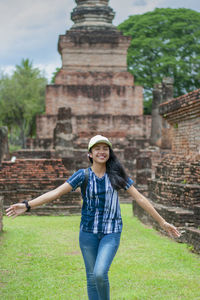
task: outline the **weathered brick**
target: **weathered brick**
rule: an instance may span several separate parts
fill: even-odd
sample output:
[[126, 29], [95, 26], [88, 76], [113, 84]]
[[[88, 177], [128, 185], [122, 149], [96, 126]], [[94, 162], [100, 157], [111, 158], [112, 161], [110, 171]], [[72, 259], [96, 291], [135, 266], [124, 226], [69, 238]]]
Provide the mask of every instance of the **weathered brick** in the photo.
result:
[[[69, 177], [70, 171], [64, 165], [62, 159], [18, 159], [13, 163], [3, 161], [0, 173], [0, 201], [4, 200], [4, 207], [6, 208], [11, 204], [25, 200], [30, 200], [50, 190], [54, 189], [63, 183]], [[62, 214], [69, 214], [70, 210], [72, 212], [80, 213], [80, 195], [77, 191], [75, 194], [66, 195], [56, 200], [56, 202], [51, 203], [38, 210], [33, 210], [32, 214], [39, 212], [39, 214], [60, 214], [60, 207], [61, 205], [63, 210]]]

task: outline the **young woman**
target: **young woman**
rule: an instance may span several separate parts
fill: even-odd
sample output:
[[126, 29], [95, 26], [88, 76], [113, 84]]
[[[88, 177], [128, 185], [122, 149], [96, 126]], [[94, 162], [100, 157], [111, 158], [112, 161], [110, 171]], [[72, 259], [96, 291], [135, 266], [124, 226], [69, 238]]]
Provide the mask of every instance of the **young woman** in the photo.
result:
[[[75, 173], [63, 184], [57, 188], [40, 196], [29, 202], [26, 201], [12, 205], [7, 210], [7, 216], [11, 217], [15, 217], [29, 210], [46, 203], [54, 200], [75, 189], [80, 186], [83, 200], [80, 228], [79, 242], [85, 265], [87, 278], [87, 287], [89, 300], [110, 300], [110, 295], [108, 273], [110, 266], [119, 246], [122, 229], [122, 221], [117, 191], [122, 188], [126, 190], [135, 199], [139, 205], [153, 217], [168, 234], [178, 238], [180, 234], [176, 228], [164, 220], [153, 207], [148, 200], [135, 189], [133, 185], [133, 181], [129, 178], [113, 152], [111, 142], [105, 137], [98, 135], [91, 138], [88, 147], [88, 157], [92, 164], [91, 168], [88, 169], [88, 175], [85, 169], [80, 169]], [[85, 183], [85, 176], [88, 176], [87, 185]]]

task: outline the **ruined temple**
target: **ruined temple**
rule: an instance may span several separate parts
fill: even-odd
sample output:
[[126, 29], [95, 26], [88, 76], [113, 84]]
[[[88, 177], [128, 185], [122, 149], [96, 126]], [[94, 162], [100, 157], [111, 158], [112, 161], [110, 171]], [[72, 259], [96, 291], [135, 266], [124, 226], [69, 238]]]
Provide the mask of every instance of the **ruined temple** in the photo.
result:
[[38, 149], [54, 149], [61, 157], [86, 158], [80, 154], [83, 148], [84, 153], [89, 138], [97, 133], [105, 135], [112, 140], [113, 144], [118, 148], [132, 146], [137, 139], [140, 144], [149, 138], [151, 125], [151, 116], [143, 116], [143, 98], [141, 86], [135, 86], [133, 76], [127, 70], [127, 50], [129, 46], [131, 37], [123, 36], [112, 23], [114, 16], [114, 12], [108, 5], [108, 1], [104, 0], [95, 1], [83, 0], [76, 0], [77, 5], [71, 14], [71, 18], [75, 24], [63, 35], [59, 35], [58, 48], [62, 61], [62, 67], [56, 76], [55, 83], [46, 87], [46, 110], [44, 115], [38, 116], [37, 121], [37, 139], [31, 142], [28, 147]]
[[[131, 38], [122, 34], [112, 23], [114, 16], [113, 9], [108, 6], [108, 0], [76, 0], [76, 5], [71, 14], [71, 18], [74, 24], [65, 34], [59, 36], [58, 45], [58, 50], [61, 56], [62, 66], [55, 78], [55, 83], [46, 86], [46, 107], [45, 114], [38, 116], [36, 121], [37, 137], [28, 141], [28, 149], [19, 151], [13, 154], [17, 157], [16, 163], [4, 162], [3, 168], [0, 172], [0, 189], [4, 195], [4, 203], [5, 207], [11, 203], [20, 200], [34, 197], [62, 183], [66, 178], [76, 170], [80, 168], [88, 167], [87, 150], [88, 141], [93, 135], [102, 134], [110, 138], [119, 157], [125, 165], [131, 177], [136, 178], [136, 157], [140, 150], [148, 146], [151, 132], [151, 116], [143, 116], [143, 87], [134, 85], [134, 77], [127, 70], [127, 51]], [[80, 211], [80, 198], [78, 193], [73, 193], [74, 198], [70, 196], [59, 200], [55, 203], [34, 211], [41, 214], [58, 213], [68, 214]], [[123, 199], [129, 201], [127, 197]]]
[[[199, 254], [200, 252], [200, 232], [199, 228], [200, 224], [200, 90], [196, 90], [187, 94], [174, 99], [170, 99], [165, 102], [160, 104], [159, 112], [163, 119], [168, 122], [171, 127], [171, 140], [172, 148], [170, 152], [165, 154], [155, 169], [155, 178], [149, 178], [148, 185], [148, 196], [154, 206], [167, 221], [172, 223], [180, 229], [183, 233], [180, 241], [190, 243]], [[134, 214], [140, 218], [145, 223], [152, 224], [158, 229], [160, 229], [150, 216], [149, 216], [134, 202]]]

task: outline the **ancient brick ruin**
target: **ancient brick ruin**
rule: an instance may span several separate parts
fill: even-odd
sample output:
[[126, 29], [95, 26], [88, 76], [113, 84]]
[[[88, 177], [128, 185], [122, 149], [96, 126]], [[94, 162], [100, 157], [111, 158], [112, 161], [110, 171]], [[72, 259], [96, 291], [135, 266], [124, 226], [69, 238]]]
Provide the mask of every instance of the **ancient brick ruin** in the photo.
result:
[[[37, 193], [31, 188], [32, 184], [28, 184], [28, 177], [30, 182], [36, 182], [33, 158], [44, 169], [47, 160], [49, 165], [56, 159], [61, 159], [59, 163], [61, 168], [66, 167], [65, 177], [80, 168], [88, 167], [87, 150], [88, 141], [93, 135], [102, 134], [111, 139], [119, 158], [123, 161], [131, 177], [136, 178], [136, 156], [140, 149], [149, 146], [149, 142], [151, 126], [151, 116], [143, 116], [143, 102], [142, 87], [134, 85], [134, 78], [127, 70], [127, 51], [131, 38], [122, 35], [112, 23], [114, 12], [108, 5], [108, 0], [91, 1], [87, 0], [76, 0], [77, 5], [71, 15], [74, 25], [64, 35], [60, 35], [58, 43], [58, 49], [62, 59], [62, 67], [55, 79], [55, 83], [46, 87], [46, 110], [44, 115], [38, 116], [37, 121], [37, 138], [28, 141], [28, 150], [22, 150], [13, 154], [17, 157], [16, 164], [3, 163], [3, 169], [0, 174], [3, 185], [10, 175], [12, 184], [6, 185], [8, 193], [4, 192], [4, 206], [8, 206], [14, 199], [9, 192], [15, 186], [15, 202], [22, 199], [21, 195], [33, 197], [37, 194], [46, 190], [48, 186], [57, 187], [52, 182], [52, 177], [47, 169], [46, 180], [48, 176], [52, 184], [48, 185], [43, 179], [44, 174], [37, 172], [38, 179]], [[27, 182], [22, 184], [15, 172], [23, 175], [27, 172]], [[80, 199], [77, 195], [77, 211], [80, 210]], [[58, 176], [54, 169], [52, 169], [53, 176]], [[66, 210], [70, 203], [65, 202]], [[128, 200], [122, 194], [122, 199]], [[0, 189], [4, 189], [2, 184]], [[57, 207], [55, 203], [55, 213]], [[45, 215], [48, 212], [44, 210]]]
[[[145, 139], [149, 138], [149, 130], [151, 122], [151, 118], [143, 115], [143, 104], [142, 87], [134, 85], [134, 78], [127, 70], [127, 50], [130, 43], [130, 37], [123, 36], [112, 23], [114, 12], [108, 5], [108, 1], [103, 0], [94, 2], [84, 0], [76, 1], [77, 6], [72, 12], [71, 17], [74, 23], [71, 29], [67, 31], [65, 35], [60, 35], [58, 45], [58, 49], [62, 59], [62, 67], [55, 79], [55, 84], [47, 86], [46, 93], [46, 114], [37, 117], [37, 139], [29, 146], [40, 149], [54, 149], [59, 152], [63, 150], [61, 156], [72, 156], [76, 158], [76, 149], [85, 151], [86, 146], [89, 138], [98, 132], [112, 138], [113, 143], [131, 145], [131, 141], [138, 139]], [[61, 126], [61, 122], [58, 118], [58, 111], [60, 118], [67, 118], [68, 125]], [[69, 107], [71, 112], [65, 112]], [[63, 111], [64, 116], [61, 115]]]
[[[127, 70], [126, 56], [128, 47], [130, 43], [130, 37], [123, 36], [112, 23], [114, 12], [108, 5], [108, 1], [83, 1], [76, 1], [77, 5], [71, 14], [74, 24], [71, 29], [59, 37], [58, 47], [62, 60], [62, 67], [55, 79], [55, 84], [47, 86], [46, 95], [46, 114], [37, 117], [37, 138], [29, 141], [29, 148], [40, 152], [44, 149], [51, 151], [55, 151], [57, 156], [74, 160], [74, 170], [88, 165], [86, 157], [87, 140], [98, 133], [111, 138], [120, 157], [124, 162], [131, 148], [136, 153], [142, 148], [149, 145], [151, 122], [151, 116], [143, 116], [143, 104], [142, 87], [135, 86], [133, 76]], [[132, 176], [136, 176], [135, 161], [127, 164]]]
[[[66, 179], [69, 175], [69, 171], [65, 168], [61, 159], [17, 159], [16, 162], [7, 161], [3, 162], [3, 167], [0, 171], [0, 196], [4, 198], [4, 204], [6, 207], [14, 203], [22, 201], [23, 199], [30, 200], [64, 183]], [[80, 195], [77, 191], [63, 196], [55, 201], [45, 205], [45, 206], [37, 208], [31, 211], [31, 214], [44, 215], [67, 215], [81, 212], [80, 211]]]
[[[168, 101], [160, 105], [160, 113], [164, 119], [168, 121], [172, 128], [172, 151], [164, 156], [160, 163], [157, 165], [154, 179], [149, 179], [149, 196], [155, 208], [168, 220], [180, 228], [184, 232], [180, 241], [191, 243], [195, 250], [200, 253], [200, 232], [199, 228], [200, 224], [200, 90], [195, 91]], [[159, 229], [157, 224], [134, 203], [134, 212], [143, 222], [152, 224]]]

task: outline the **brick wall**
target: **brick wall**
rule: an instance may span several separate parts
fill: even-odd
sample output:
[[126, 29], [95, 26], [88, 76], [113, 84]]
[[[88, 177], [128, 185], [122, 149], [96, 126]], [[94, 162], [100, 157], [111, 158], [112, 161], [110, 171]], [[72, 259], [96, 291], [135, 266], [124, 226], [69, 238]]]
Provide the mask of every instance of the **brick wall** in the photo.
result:
[[178, 122], [174, 124], [173, 133], [173, 144], [172, 151], [176, 153], [179, 153], [185, 155], [190, 155], [195, 154], [200, 151], [200, 129], [199, 131], [200, 125], [200, 115], [199, 118], [192, 119], [188, 120], [187, 119], [182, 121], [183, 122]]
[[172, 137], [172, 150], [174, 153], [192, 156], [200, 153], [200, 116], [199, 112], [200, 108], [200, 91], [199, 89], [187, 94], [177, 98], [164, 103], [160, 105], [160, 114], [171, 124], [173, 128]]
[[123, 111], [124, 114], [131, 115], [143, 115], [142, 87], [114, 85], [110, 86], [111, 85], [48, 85], [46, 91], [46, 114], [49, 115], [57, 113], [59, 107], [70, 107], [74, 114], [93, 114], [100, 113], [98, 114], [111, 113], [114, 115], [119, 115]]
[[[15, 163], [3, 161], [0, 173], [0, 198], [4, 200], [4, 208], [7, 208], [11, 204], [25, 200], [30, 200], [50, 190], [54, 189], [65, 182], [65, 180], [69, 177], [70, 171], [66, 169], [61, 159], [17, 159]], [[57, 214], [67, 215], [71, 213], [80, 213], [81, 202], [80, 201], [80, 194], [78, 191], [63, 196], [55, 201], [33, 210], [31, 213], [42, 214], [42, 215]]]
[[86, 71], [84, 72], [80, 70], [78, 72], [72, 71], [67, 70], [62, 68], [56, 76], [55, 80], [55, 84], [62, 85], [75, 85], [79, 86], [92, 85], [115, 86], [130, 86], [134, 85], [134, 78], [130, 73], [126, 71], [118, 72], [108, 72], [108, 70], [103, 71], [99, 72], [91, 72]]
[[[180, 229], [183, 233], [179, 241], [188, 243], [193, 245], [195, 251], [200, 252], [199, 244], [200, 238], [200, 232], [199, 228], [200, 222], [199, 214], [200, 198], [200, 113], [200, 90], [195, 91], [168, 101], [160, 105], [160, 113], [165, 120], [167, 120], [172, 127], [172, 151], [165, 155], [156, 168], [155, 173], [155, 179], [148, 179], [149, 198], [156, 209], [167, 221], [172, 223]], [[143, 222], [152, 224], [157, 229], [161, 230], [151, 217], [148, 215], [134, 202], [134, 214], [138, 216]]]
[[163, 205], [175, 207], [177, 206], [183, 208], [189, 209], [193, 209], [196, 204], [200, 203], [200, 165], [198, 161], [185, 161], [185, 157], [179, 155], [168, 154], [164, 158], [159, 164], [156, 169], [155, 179], [149, 181], [149, 198], [153, 200], [154, 202], [163, 204]]

